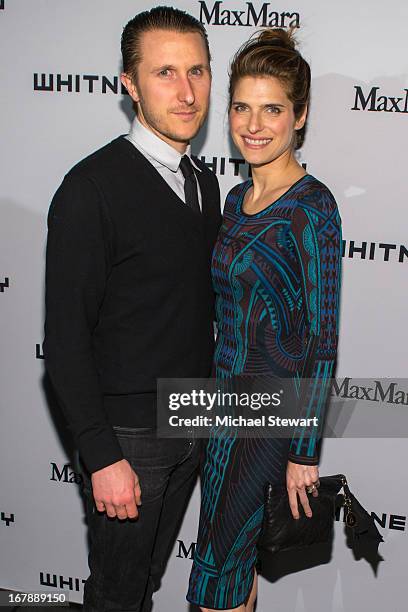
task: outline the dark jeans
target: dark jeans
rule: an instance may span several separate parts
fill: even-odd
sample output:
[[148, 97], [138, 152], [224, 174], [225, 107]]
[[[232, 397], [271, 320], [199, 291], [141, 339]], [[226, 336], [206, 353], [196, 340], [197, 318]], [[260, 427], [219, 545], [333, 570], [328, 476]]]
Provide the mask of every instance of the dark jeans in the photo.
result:
[[84, 612], [132, 611], [149, 612], [152, 608], [152, 594], [158, 588], [196, 480], [201, 445], [200, 440], [156, 438], [153, 429], [128, 429], [115, 427], [114, 429], [126, 458], [139, 477], [142, 495], [142, 504], [139, 508], [138, 520], [119, 520], [98, 512], [94, 505], [89, 475], [83, 470], [85, 492], [87, 503], [87, 515], [90, 540], [89, 565], [91, 573], [84, 586]]

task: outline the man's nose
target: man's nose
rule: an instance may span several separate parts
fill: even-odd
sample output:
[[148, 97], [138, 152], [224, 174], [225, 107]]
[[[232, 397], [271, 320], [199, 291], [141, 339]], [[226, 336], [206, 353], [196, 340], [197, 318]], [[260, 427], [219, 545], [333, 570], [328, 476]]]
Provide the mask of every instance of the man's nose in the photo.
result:
[[194, 103], [195, 99], [194, 91], [192, 87], [191, 83], [188, 77], [183, 77], [180, 81], [178, 93], [178, 97], [180, 101], [188, 105], [192, 105]]

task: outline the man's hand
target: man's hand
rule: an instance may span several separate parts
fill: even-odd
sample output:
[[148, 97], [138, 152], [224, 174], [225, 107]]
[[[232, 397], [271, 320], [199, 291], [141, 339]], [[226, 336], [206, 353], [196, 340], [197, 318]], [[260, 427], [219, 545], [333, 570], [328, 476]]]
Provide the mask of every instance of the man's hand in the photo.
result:
[[130, 465], [127, 460], [123, 459], [93, 473], [91, 477], [92, 483], [94, 500], [98, 511], [105, 511], [109, 517], [117, 517], [120, 519], [132, 518], [137, 518], [138, 514], [137, 506], [141, 505], [141, 490], [138, 477]]
[[287, 488], [290, 507], [294, 518], [298, 520], [299, 516], [298, 501], [297, 496], [298, 496], [307, 517], [311, 517], [312, 513], [305, 488], [314, 484], [316, 487], [313, 492], [313, 496], [318, 496], [317, 485], [318, 487], [319, 473], [318, 466], [309, 466], [297, 464], [288, 460], [286, 475]]

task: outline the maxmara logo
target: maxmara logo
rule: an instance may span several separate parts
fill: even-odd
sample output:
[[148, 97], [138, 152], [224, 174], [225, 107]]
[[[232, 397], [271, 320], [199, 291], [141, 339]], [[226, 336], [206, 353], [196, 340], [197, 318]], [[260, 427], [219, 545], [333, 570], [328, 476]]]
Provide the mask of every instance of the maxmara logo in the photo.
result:
[[79, 484], [84, 480], [81, 474], [76, 472], [71, 469], [71, 464], [67, 463], [60, 467], [54, 462], [51, 462], [51, 475], [50, 480], [57, 482], [60, 482], [74, 484]]
[[199, 20], [204, 24], [222, 26], [268, 27], [280, 27], [278, 28], [300, 27], [300, 16], [298, 12], [290, 12], [286, 11], [280, 12], [273, 10], [271, 3], [265, 2], [257, 6], [251, 2], [246, 2], [243, 10], [227, 8], [226, 3], [220, 0], [211, 3], [204, 0], [199, 0], [200, 10]]
[[398, 388], [398, 383], [394, 381], [388, 382], [377, 380], [373, 381], [371, 386], [371, 382], [366, 386], [352, 384], [352, 378], [349, 377], [344, 379], [340, 385], [336, 379], [333, 384], [331, 395], [347, 399], [354, 399], [378, 402], [384, 402], [399, 405], [401, 404], [408, 405], [408, 390], [403, 390]]
[[184, 541], [179, 539], [178, 541], [177, 539], [178, 547], [178, 551], [176, 555], [177, 558], [181, 558], [193, 560], [195, 552], [196, 544], [195, 542], [190, 542], [188, 546], [188, 548]]
[[362, 87], [358, 86], [355, 86], [355, 96], [354, 105], [350, 110], [359, 110], [375, 112], [401, 113], [408, 114], [408, 88], [404, 89], [402, 95], [398, 97], [380, 95], [380, 87], [373, 87], [368, 91], [364, 91]]

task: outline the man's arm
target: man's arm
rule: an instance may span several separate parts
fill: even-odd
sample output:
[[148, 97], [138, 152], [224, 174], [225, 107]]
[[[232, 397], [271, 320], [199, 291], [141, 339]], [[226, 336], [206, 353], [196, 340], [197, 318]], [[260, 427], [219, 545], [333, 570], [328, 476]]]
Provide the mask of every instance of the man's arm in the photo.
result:
[[61, 406], [87, 469], [92, 473], [124, 458], [118, 442], [104, 412], [98, 374], [92, 350], [92, 334], [98, 322], [99, 312], [104, 296], [106, 280], [110, 265], [106, 240], [106, 228], [107, 220], [100, 205], [98, 192], [94, 184], [85, 177], [68, 175], [53, 198], [48, 217], [48, 234], [46, 264], [46, 311], [44, 353], [46, 367], [58, 397]]

